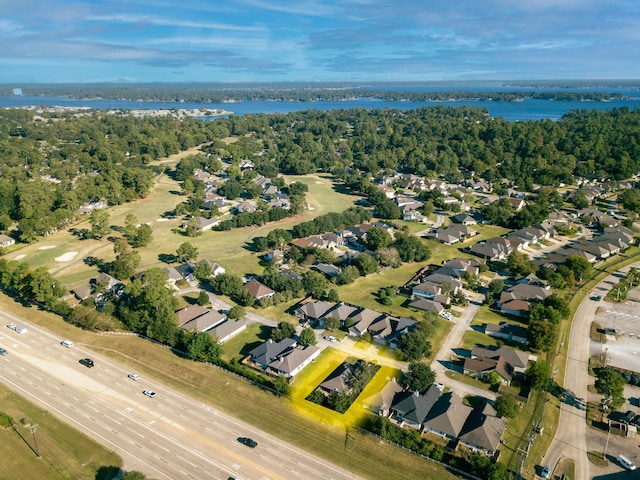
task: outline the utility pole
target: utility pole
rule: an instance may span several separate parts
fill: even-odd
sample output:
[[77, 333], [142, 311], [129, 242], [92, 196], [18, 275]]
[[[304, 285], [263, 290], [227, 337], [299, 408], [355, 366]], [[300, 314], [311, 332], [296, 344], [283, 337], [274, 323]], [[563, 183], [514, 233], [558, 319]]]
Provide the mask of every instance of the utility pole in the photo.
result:
[[608, 426], [608, 433], [607, 437], [604, 451], [604, 455], [603, 456], [606, 461], [606, 459], [607, 453], [609, 440], [610, 434], [610, 426]]
[[30, 424], [28, 427], [32, 435], [34, 442], [34, 447], [37, 457], [41, 457], [37, 444], [36, 435], [37, 427], [38, 429], [38, 424]]

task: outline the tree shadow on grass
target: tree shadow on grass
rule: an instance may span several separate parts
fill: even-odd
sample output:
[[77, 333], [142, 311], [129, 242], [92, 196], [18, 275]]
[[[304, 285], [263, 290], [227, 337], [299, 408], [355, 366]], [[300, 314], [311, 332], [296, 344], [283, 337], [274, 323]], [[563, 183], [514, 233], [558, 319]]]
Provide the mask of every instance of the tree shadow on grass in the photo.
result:
[[104, 466], [97, 469], [95, 476], [95, 480], [112, 480], [119, 477], [121, 470], [119, 467], [113, 466]]

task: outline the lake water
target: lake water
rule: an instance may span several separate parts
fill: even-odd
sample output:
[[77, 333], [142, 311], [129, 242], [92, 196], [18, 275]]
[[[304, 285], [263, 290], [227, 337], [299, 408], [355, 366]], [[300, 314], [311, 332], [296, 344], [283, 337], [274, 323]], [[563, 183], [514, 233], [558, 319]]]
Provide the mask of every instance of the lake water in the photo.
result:
[[[640, 109], [640, 99], [636, 98], [606, 101], [557, 101], [534, 99], [527, 99], [517, 102], [471, 100], [465, 101], [426, 102], [390, 101], [368, 98], [340, 101], [289, 102], [262, 100], [227, 103], [154, 102], [101, 99], [87, 100], [72, 99], [67, 97], [21, 96], [0, 96], [0, 108], [14, 107], [41, 106], [84, 107], [103, 110], [116, 109], [166, 109], [181, 108], [186, 109], [203, 108], [227, 110], [236, 115], [256, 113], [285, 113], [312, 109], [317, 110], [351, 109], [356, 108], [378, 109], [389, 108], [406, 110], [435, 105], [452, 106], [470, 106], [486, 108], [492, 117], [501, 117], [508, 121], [540, 120], [545, 119], [558, 120], [569, 111], [579, 109], [587, 109], [608, 110], [621, 107]], [[605, 91], [621, 93], [619, 90], [611, 89]], [[524, 91], [532, 91], [533, 89], [520, 88]]]

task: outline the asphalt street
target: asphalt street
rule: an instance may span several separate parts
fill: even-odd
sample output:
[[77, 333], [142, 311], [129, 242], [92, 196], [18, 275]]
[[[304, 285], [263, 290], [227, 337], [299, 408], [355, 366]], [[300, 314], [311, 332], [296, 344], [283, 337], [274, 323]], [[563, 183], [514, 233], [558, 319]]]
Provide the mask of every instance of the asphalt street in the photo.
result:
[[[12, 389], [117, 453], [123, 458], [126, 470], [140, 470], [154, 479], [218, 479], [238, 476], [243, 479], [275, 480], [308, 478], [331, 479], [355, 479], [355, 475], [256, 429], [205, 404], [196, 401], [159, 383], [143, 377], [137, 381], [127, 378], [128, 372], [117, 364], [78, 345], [68, 349], [61, 345], [61, 339], [23, 319], [16, 319], [0, 311], [2, 325], [12, 322], [27, 326], [28, 333], [20, 335], [4, 326], [0, 327], [0, 344], [10, 352], [7, 356], [0, 357], [0, 381]], [[259, 443], [254, 450], [236, 441], [241, 436], [249, 436]], [[78, 362], [83, 357], [93, 358], [96, 367], [88, 368]], [[145, 388], [157, 392], [156, 398], [148, 398], [141, 393]]]

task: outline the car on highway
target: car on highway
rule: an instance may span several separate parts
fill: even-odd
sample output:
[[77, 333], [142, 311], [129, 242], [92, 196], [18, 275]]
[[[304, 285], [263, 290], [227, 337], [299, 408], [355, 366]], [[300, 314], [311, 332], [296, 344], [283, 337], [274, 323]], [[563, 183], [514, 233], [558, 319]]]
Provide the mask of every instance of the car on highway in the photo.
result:
[[251, 448], [255, 448], [258, 444], [256, 441], [248, 437], [238, 437], [238, 442], [242, 443], [242, 444]]
[[136, 380], [136, 381], [140, 378], [139, 375], [138, 375], [134, 373], [130, 373], [129, 375], [128, 373], [128, 378], [133, 379], [131, 380]]
[[62, 345], [68, 348], [72, 348], [74, 344], [73, 343], [72, 341], [68, 340], [63, 340], [62, 342], [61, 340], [61, 345]]
[[156, 394], [154, 391], [148, 390], [143, 390], [143, 394], [148, 397], [153, 398], [157, 395]]
[[6, 326], [9, 328], [13, 330], [16, 330], [17, 327], [16, 326], [14, 323], [10, 323]]
[[89, 368], [92, 368], [94, 365], [94, 363], [92, 359], [88, 358], [83, 358], [79, 360], [79, 363]]
[[0, 355], [4, 356], [8, 354], [7, 350], [3, 348], [0, 348]]
[[540, 474], [541, 478], [545, 478], [545, 479], [549, 478], [550, 474], [550, 467], [551, 466], [548, 465], [544, 466]]

